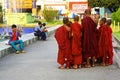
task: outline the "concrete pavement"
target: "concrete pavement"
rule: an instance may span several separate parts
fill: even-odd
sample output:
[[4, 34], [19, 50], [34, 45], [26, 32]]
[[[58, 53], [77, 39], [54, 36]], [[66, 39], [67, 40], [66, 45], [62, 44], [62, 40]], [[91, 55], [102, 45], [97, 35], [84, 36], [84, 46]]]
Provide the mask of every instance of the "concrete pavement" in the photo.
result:
[[51, 35], [48, 39], [47, 41], [38, 41], [33, 44], [29, 45], [30, 46], [25, 47], [25, 49], [27, 53], [25, 54], [10, 54], [6, 56], [1, 59], [0, 60], [0, 80], [120, 80], [120, 68], [119, 70], [116, 63], [116, 59], [114, 59], [114, 64], [110, 66], [104, 67], [98, 66], [90, 68], [75, 69], [71, 69], [67, 70], [68, 69], [61, 70], [57, 68], [58, 66], [57, 61], [56, 63], [57, 53], [57, 44], [55, 40], [53, 35]]

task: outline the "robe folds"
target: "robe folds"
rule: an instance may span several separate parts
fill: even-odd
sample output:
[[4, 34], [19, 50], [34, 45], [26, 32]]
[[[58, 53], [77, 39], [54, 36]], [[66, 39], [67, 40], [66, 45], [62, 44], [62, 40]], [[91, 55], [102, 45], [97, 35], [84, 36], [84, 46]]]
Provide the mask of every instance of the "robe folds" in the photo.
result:
[[112, 64], [113, 62], [113, 51], [112, 38], [112, 29], [109, 27], [111, 26], [107, 26], [108, 36], [109, 45], [108, 43], [109, 50], [108, 48], [109, 52], [108, 53], [109, 60], [108, 58], [108, 63]]
[[82, 62], [82, 52], [81, 39], [82, 33], [82, 29], [81, 25], [77, 22], [73, 22], [75, 23], [72, 23], [71, 27], [72, 31], [72, 50], [73, 60], [73, 64], [81, 64]]
[[100, 25], [99, 32], [99, 40], [98, 44], [99, 50], [97, 58], [98, 56], [98, 58], [101, 57], [108, 58], [109, 46], [109, 42], [108, 38], [109, 40], [108, 31], [106, 25], [102, 25], [101, 27]]
[[82, 21], [83, 34], [82, 39], [82, 43], [83, 53], [83, 57], [86, 58], [92, 57], [97, 55], [98, 51], [98, 46], [97, 35], [97, 31], [96, 27], [97, 27], [96, 23], [90, 18], [92, 17], [87, 16], [83, 18]]
[[69, 32], [65, 27], [64, 25], [60, 27], [56, 30], [55, 34], [55, 38], [58, 44], [58, 53], [57, 62], [62, 65], [64, 65], [66, 62], [66, 66], [70, 66], [70, 65], [72, 61], [71, 48], [71, 40], [69, 38]]

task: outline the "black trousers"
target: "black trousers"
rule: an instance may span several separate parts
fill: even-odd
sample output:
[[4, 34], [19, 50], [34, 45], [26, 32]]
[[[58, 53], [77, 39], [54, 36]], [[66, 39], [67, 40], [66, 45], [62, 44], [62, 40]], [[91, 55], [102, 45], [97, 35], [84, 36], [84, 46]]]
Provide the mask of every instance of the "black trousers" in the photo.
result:
[[34, 35], [38, 37], [39, 40], [41, 36], [41, 40], [46, 40], [46, 37], [45, 32], [37, 31], [35, 31]]

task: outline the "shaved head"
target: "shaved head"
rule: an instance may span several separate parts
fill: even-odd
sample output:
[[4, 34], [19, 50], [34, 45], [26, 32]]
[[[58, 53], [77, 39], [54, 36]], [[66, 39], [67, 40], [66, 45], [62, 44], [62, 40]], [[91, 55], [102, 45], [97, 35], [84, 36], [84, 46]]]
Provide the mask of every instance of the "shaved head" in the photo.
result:
[[90, 9], [86, 9], [85, 12], [85, 14], [91, 15], [91, 10]]
[[74, 21], [79, 21], [79, 16], [77, 14], [74, 18]]

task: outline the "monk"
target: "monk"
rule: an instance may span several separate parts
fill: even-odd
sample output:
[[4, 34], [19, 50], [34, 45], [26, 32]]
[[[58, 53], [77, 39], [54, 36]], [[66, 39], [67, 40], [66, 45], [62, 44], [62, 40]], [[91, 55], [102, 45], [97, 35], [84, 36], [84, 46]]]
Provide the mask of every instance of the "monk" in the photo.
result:
[[71, 39], [69, 37], [70, 31], [71, 31], [69, 19], [66, 17], [64, 19], [63, 17], [63, 22], [64, 24], [56, 30], [55, 35], [56, 40], [58, 44], [58, 49], [59, 47], [58, 51], [58, 55], [57, 62], [60, 64], [59, 69], [64, 69], [65, 68], [69, 69], [71, 67], [72, 61], [71, 46]]
[[106, 66], [107, 58], [108, 58], [109, 44], [108, 37], [109, 39], [108, 34], [107, 27], [105, 23], [106, 23], [106, 18], [102, 18], [100, 21], [99, 35], [99, 40], [98, 44], [99, 48], [98, 58], [100, 58], [101, 56], [102, 60], [101, 66], [102, 64], [102, 66]]
[[75, 16], [74, 19], [74, 24], [73, 22], [71, 27], [72, 29], [72, 48], [73, 62], [73, 68], [76, 69], [81, 67], [82, 61], [82, 50], [81, 46], [82, 48], [81, 43], [82, 29], [81, 25], [78, 23], [79, 19], [79, 16]]
[[112, 30], [110, 26], [112, 22], [109, 18], [106, 22], [108, 34], [109, 45], [108, 43], [109, 50], [108, 55], [108, 65], [114, 64], [113, 63], [113, 52], [112, 39]]
[[[97, 29], [97, 25], [91, 17], [91, 11], [92, 10], [89, 9], [85, 10], [85, 16], [82, 20], [82, 26], [83, 30], [82, 43], [83, 53], [83, 57], [86, 61], [85, 67], [88, 68], [92, 67], [90, 66], [92, 65], [93, 68], [95, 66], [94, 62], [95, 64], [95, 59], [96, 55], [98, 52], [98, 47], [97, 49], [98, 45], [97, 39], [96, 35], [97, 37], [96, 33], [97, 34], [96, 30], [97, 31], [96, 27]], [[90, 65], [90, 60], [93, 62], [91, 62], [92, 64], [91, 63]]]

